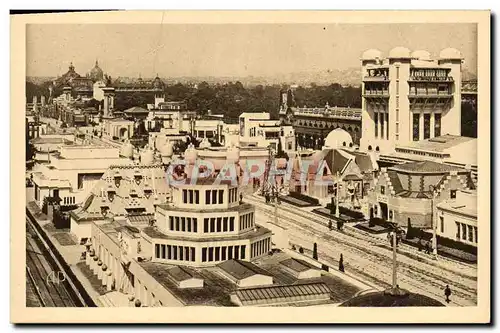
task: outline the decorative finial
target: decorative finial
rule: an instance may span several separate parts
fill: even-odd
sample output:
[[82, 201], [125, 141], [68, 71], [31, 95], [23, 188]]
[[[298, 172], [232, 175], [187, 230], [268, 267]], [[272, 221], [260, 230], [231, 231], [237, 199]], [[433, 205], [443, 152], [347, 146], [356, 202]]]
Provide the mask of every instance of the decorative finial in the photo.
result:
[[95, 66], [96, 67], [98, 67], [98, 59], [96, 59]]

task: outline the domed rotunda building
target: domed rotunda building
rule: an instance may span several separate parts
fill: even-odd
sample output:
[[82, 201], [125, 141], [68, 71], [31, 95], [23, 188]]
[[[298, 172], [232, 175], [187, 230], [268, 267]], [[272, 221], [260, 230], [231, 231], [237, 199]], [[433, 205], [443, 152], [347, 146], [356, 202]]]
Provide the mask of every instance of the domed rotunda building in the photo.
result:
[[325, 139], [323, 149], [335, 149], [345, 147], [352, 147], [353, 143], [352, 137], [351, 136], [348, 132], [343, 129], [339, 128], [337, 128], [329, 133]]

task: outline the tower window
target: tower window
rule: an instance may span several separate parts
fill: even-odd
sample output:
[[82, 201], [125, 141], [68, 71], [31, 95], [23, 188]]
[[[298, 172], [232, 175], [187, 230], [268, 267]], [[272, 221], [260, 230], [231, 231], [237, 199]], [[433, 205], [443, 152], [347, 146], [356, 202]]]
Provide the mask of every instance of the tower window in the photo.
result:
[[420, 130], [419, 123], [420, 120], [419, 119], [420, 115], [417, 113], [413, 113], [413, 141], [419, 141]]
[[424, 114], [424, 139], [426, 139], [430, 138], [430, 114]]
[[434, 115], [435, 119], [434, 130], [434, 136], [437, 137], [441, 136], [441, 114], [439, 113], [435, 114]]
[[380, 138], [383, 139], [384, 139], [384, 131], [385, 113], [380, 113]]

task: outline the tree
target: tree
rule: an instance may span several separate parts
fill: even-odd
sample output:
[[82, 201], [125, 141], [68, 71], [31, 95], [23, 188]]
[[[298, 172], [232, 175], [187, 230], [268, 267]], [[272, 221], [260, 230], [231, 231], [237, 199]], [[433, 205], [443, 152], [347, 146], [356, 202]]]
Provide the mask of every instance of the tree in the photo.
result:
[[138, 121], [138, 124], [136, 130], [134, 132], [134, 136], [138, 136], [147, 135], [147, 133], [144, 121], [142, 119]]
[[342, 231], [344, 222], [343, 221], [339, 219], [338, 221], [337, 219], [337, 229], [338, 231]]
[[344, 266], [343, 259], [343, 255], [341, 252], [339, 262], [339, 271], [343, 272], [345, 271]]
[[313, 259], [317, 260], [318, 259], [317, 248], [317, 243], [314, 243], [313, 248]]
[[88, 101], [85, 102], [84, 105], [85, 108], [90, 107], [92, 107], [96, 109], [97, 110], [99, 110], [99, 106], [103, 105], [103, 102], [97, 100], [93, 98]]
[[283, 149], [282, 145], [281, 140], [278, 140], [278, 144], [276, 156], [274, 157], [279, 158], [284, 158], [288, 160], [289, 159], [288, 155]]
[[415, 236], [415, 231], [411, 224], [411, 220], [409, 218], [408, 221], [407, 228], [406, 239], [413, 239]]

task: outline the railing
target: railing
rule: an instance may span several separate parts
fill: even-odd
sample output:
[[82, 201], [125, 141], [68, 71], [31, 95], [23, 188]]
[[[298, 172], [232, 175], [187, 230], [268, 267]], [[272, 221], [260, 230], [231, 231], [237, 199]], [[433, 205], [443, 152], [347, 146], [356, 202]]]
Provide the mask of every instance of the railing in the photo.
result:
[[410, 97], [450, 97], [453, 95], [449, 92], [437, 92], [439, 91], [433, 92], [420, 92], [410, 91], [409, 94]]
[[323, 109], [315, 108], [316, 109], [310, 108], [298, 108], [294, 113], [294, 115], [305, 116], [309, 116], [331, 118], [340, 118], [357, 119], [361, 118], [362, 110], [355, 108], [321, 108]]
[[376, 91], [365, 90], [364, 95], [365, 96], [375, 96], [373, 97], [380, 96], [389, 96], [389, 92], [388, 90]]
[[364, 76], [363, 79], [363, 81], [389, 81], [389, 77], [387, 76]]
[[423, 81], [442, 82], [454, 82], [454, 81], [453, 77], [449, 76], [445, 77], [433, 76], [410, 76], [408, 81]]
[[462, 93], [477, 93], [477, 81], [463, 81], [462, 84]]

